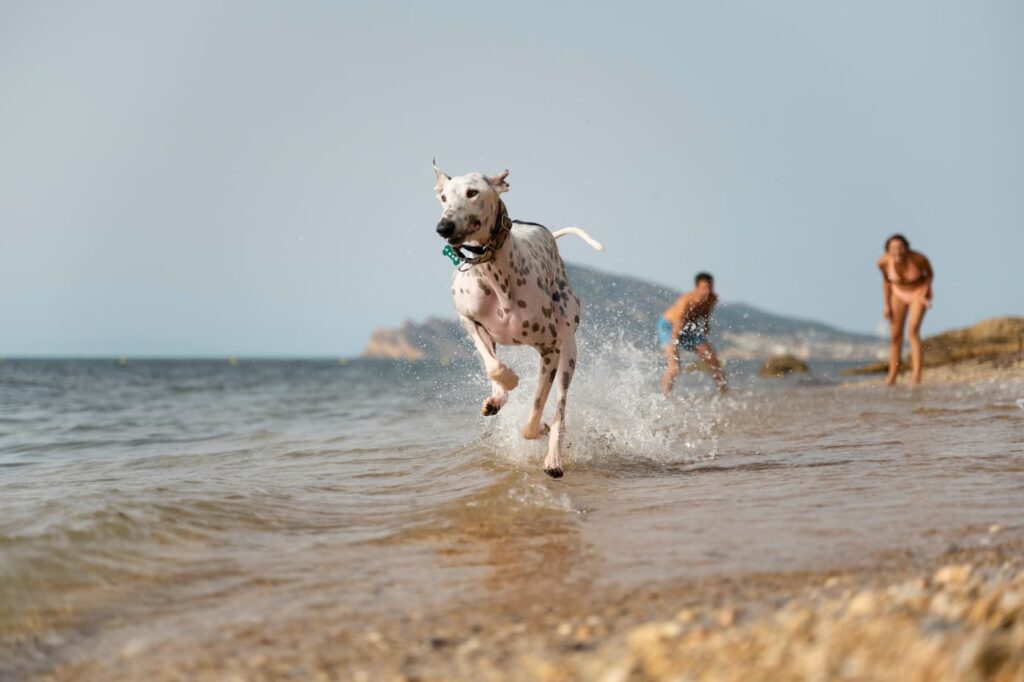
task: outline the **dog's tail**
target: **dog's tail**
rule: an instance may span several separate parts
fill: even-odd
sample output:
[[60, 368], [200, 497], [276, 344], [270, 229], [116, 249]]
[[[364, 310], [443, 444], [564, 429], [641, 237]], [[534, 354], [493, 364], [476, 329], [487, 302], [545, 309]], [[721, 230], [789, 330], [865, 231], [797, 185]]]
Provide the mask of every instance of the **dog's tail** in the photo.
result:
[[557, 231], [553, 232], [553, 237], [557, 239], [563, 236], [572, 234], [578, 236], [593, 248], [598, 251], [603, 251], [604, 247], [601, 243], [591, 237], [583, 229], [576, 227], [568, 227]]

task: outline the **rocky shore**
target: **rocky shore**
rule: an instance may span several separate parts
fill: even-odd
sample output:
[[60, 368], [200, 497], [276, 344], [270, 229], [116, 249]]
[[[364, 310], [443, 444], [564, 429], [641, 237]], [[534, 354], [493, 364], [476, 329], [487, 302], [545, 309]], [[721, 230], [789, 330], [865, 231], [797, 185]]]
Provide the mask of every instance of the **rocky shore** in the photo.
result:
[[406, 682], [452, 680], [511, 680], [631, 682], [645, 680], [893, 680], [1021, 680], [1024, 676], [1024, 549], [1019, 528], [977, 528], [971, 550], [952, 546], [942, 555], [923, 562], [898, 553], [871, 566], [835, 571], [748, 575], [646, 585], [632, 590], [567, 587], [563, 594], [510, 596], [482, 606], [421, 617], [398, 613], [386, 622], [282, 618], [275, 623], [244, 631], [228, 631], [201, 650], [123, 651], [104, 665], [71, 665], [58, 669], [46, 679], [255, 680], [389, 680]]
[[[965, 362], [968, 366], [981, 367], [988, 363], [996, 369], [1011, 367], [1024, 359], [1024, 317], [1000, 317], [983, 321], [970, 327], [946, 332], [922, 339], [922, 366], [927, 369], [955, 366]], [[846, 371], [850, 375], [860, 375], [886, 373], [888, 369], [888, 361], [880, 361]], [[909, 357], [905, 357], [901, 365], [901, 373], [910, 369]]]

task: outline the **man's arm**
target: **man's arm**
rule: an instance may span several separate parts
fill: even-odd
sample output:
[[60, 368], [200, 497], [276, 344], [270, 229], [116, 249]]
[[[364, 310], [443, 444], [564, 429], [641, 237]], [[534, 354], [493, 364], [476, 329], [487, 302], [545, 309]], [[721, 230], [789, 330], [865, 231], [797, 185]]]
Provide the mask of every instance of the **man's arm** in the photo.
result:
[[672, 309], [678, 312], [671, 321], [672, 325], [672, 337], [673, 341], [678, 339], [683, 327], [690, 301], [691, 295], [689, 293], [681, 295], [678, 299]]
[[708, 314], [704, 317], [703, 328], [703, 334], [706, 338], [710, 336], [710, 321], [712, 313], [718, 302], [718, 298], [716, 294], [712, 294], [712, 296], [708, 310]]

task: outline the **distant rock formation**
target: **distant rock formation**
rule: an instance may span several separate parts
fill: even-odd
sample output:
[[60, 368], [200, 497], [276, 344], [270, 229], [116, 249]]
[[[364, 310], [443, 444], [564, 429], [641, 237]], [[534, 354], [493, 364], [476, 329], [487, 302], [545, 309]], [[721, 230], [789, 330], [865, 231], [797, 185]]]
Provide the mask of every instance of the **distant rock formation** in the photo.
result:
[[[745, 304], [722, 302], [712, 318], [712, 340], [723, 357], [733, 359], [759, 359], [767, 356], [788, 353], [803, 359], [874, 359], [885, 347], [876, 337], [842, 331], [821, 323], [775, 315]], [[664, 310], [680, 295], [680, 291], [627, 276], [614, 275], [567, 263], [567, 272], [572, 287], [581, 298], [583, 308], [580, 339], [598, 342], [613, 335], [629, 340], [639, 346], [656, 350], [655, 325]], [[379, 329], [374, 332], [363, 353], [365, 357], [416, 359], [429, 358], [441, 360], [472, 356], [473, 348], [457, 321], [433, 318], [422, 323], [406, 322], [400, 329]], [[447, 288], [438, 283], [439, 295], [447, 295]]]
[[472, 352], [473, 348], [464, 331], [456, 321], [438, 318], [431, 318], [418, 324], [408, 320], [398, 329], [379, 328], [373, 332], [363, 352], [363, 357], [414, 360], [426, 358], [445, 360]]
[[[1012, 355], [1024, 356], [1024, 317], [999, 317], [986, 320], [967, 328], [949, 331], [924, 339], [922, 343], [922, 363], [925, 368], [949, 365], [968, 360], [995, 360]], [[887, 362], [877, 362], [865, 366], [848, 370], [847, 374], [864, 374], [885, 373], [888, 368]], [[910, 368], [909, 358], [905, 357], [901, 365], [901, 372]]]
[[807, 373], [809, 370], [808, 365], [792, 354], [784, 354], [771, 357], [764, 361], [758, 373], [764, 377], [774, 378], [781, 377], [794, 373]]

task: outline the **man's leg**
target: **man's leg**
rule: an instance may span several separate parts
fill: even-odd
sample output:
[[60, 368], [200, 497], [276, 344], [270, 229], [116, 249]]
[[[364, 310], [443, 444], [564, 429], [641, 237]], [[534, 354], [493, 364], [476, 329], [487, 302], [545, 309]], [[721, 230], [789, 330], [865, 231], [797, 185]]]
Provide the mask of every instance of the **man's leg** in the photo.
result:
[[665, 351], [667, 362], [667, 367], [661, 381], [661, 385], [664, 396], [668, 397], [673, 387], [674, 381], [680, 372], [678, 345], [675, 341], [670, 341], [665, 347]]
[[728, 388], [721, 365], [713, 348], [710, 344], [705, 342], [699, 345], [695, 349], [698, 355], [707, 365], [711, 369], [712, 376], [721, 393], [725, 393]]

